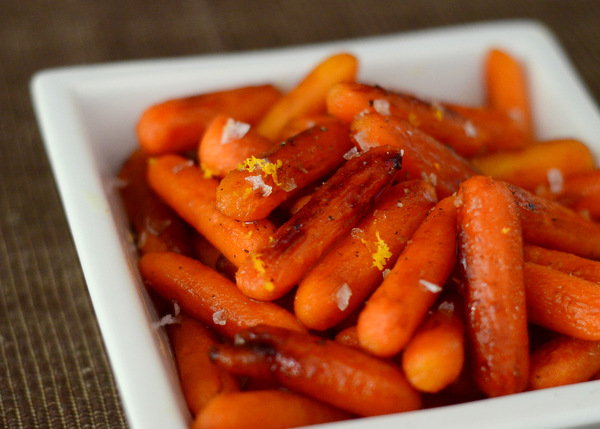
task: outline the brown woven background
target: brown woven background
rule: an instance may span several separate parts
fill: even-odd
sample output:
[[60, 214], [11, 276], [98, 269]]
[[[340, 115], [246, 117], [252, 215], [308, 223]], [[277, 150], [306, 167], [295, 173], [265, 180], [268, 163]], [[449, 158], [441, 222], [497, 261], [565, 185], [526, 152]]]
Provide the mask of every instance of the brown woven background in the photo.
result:
[[549, 1], [520, 0], [490, 1], [473, 0], [451, 1], [400, 0], [396, 1], [357, 0], [249, 1], [233, 0], [197, 1], [173, 0], [162, 2], [127, 0], [94, 1], [90, 0], [2, 0], [0, 7], [0, 392], [0, 428], [122, 428], [127, 426], [85, 284], [33, 114], [28, 87], [29, 80], [35, 71], [49, 67], [145, 58], [182, 56], [223, 51], [236, 51], [308, 43], [497, 19], [524, 18], [536, 19], [547, 25], [561, 42], [596, 100], [600, 100], [600, 0]]

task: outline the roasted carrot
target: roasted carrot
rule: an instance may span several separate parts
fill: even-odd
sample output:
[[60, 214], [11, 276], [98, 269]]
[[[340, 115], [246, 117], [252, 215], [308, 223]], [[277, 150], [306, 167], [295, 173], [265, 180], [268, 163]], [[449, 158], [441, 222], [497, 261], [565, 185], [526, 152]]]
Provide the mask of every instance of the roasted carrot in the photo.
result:
[[253, 298], [263, 300], [272, 300], [282, 296], [293, 288], [302, 277], [319, 259], [328, 249], [346, 234], [384, 191], [391, 186], [396, 177], [401, 165], [401, 155], [399, 150], [387, 147], [381, 147], [372, 149], [348, 161], [321, 187], [314, 194], [310, 201], [277, 230], [270, 243], [256, 250], [245, 263], [240, 266], [236, 276], [236, 283], [243, 292]]
[[505, 184], [483, 176], [475, 176], [461, 184], [458, 196], [462, 201], [458, 217], [460, 240], [460, 257], [463, 267], [466, 284], [465, 301], [468, 314], [467, 333], [471, 344], [474, 376], [481, 390], [489, 396], [497, 396], [520, 392], [526, 388], [529, 361], [528, 348], [527, 313], [523, 275], [523, 261], [522, 238], [517, 205], [510, 191]]
[[[440, 103], [426, 101], [409, 94], [390, 91], [380, 87], [356, 83], [340, 83], [331, 88], [327, 98], [328, 112], [349, 124], [360, 113], [375, 111], [385, 116], [391, 116], [411, 123], [436, 139], [450, 146], [461, 156], [472, 156], [508, 146], [513, 148], [530, 143], [510, 118], [501, 112], [457, 106], [444, 105]], [[462, 109], [463, 113], [459, 113], [455, 107]]]
[[176, 361], [183, 395], [190, 410], [195, 417], [214, 397], [223, 393], [239, 391], [240, 385], [236, 377], [216, 365], [210, 360], [209, 351], [219, 343], [218, 337], [214, 331], [184, 313], [179, 315], [180, 322], [169, 325], [169, 336]]
[[334, 338], [335, 341], [345, 346], [349, 347], [360, 348], [359, 344], [355, 325], [353, 325], [343, 329], [336, 334]]
[[227, 115], [220, 114], [210, 121], [200, 141], [198, 149], [198, 158], [206, 176], [214, 176], [222, 178], [246, 159], [260, 154], [274, 145], [270, 140], [257, 133], [248, 123], [241, 122]]
[[264, 115], [281, 97], [281, 93], [273, 85], [257, 85], [230, 89], [181, 98], [175, 98], [153, 105], [143, 112], [138, 122], [136, 130], [141, 147], [150, 155], [159, 155], [171, 152], [180, 153], [191, 150], [196, 150], [208, 122], [220, 113], [229, 115], [240, 121], [256, 124]]
[[600, 284], [600, 262], [580, 257], [571, 253], [557, 251], [525, 243], [524, 248], [524, 257], [526, 262], [531, 262], [539, 265], [548, 266], [559, 271], [593, 282]]
[[302, 115], [304, 116], [295, 117], [289, 120], [282, 129], [277, 140], [278, 141], [284, 141], [318, 124], [326, 127], [331, 122], [339, 121], [335, 117], [321, 113], [322, 114]]
[[388, 190], [347, 236], [329, 250], [312, 270], [301, 281], [295, 295], [294, 308], [296, 315], [303, 324], [311, 329], [324, 330], [337, 324], [358, 308], [381, 282], [383, 278], [382, 272], [394, 265], [407, 242], [436, 201], [434, 188], [424, 181], [417, 180], [398, 183]]
[[282, 97], [266, 114], [257, 126], [257, 132], [274, 141], [279, 135], [284, 127], [291, 119], [301, 116], [325, 112], [325, 98], [332, 85], [342, 82], [351, 82], [355, 80], [358, 68], [358, 60], [352, 55], [345, 53], [341, 53], [329, 57], [317, 65], [291, 90]]
[[505, 113], [520, 125], [526, 135], [533, 141], [534, 129], [532, 119], [529, 85], [527, 80], [526, 71], [522, 63], [514, 55], [499, 49], [491, 49], [486, 56], [484, 65], [485, 89], [487, 100], [487, 105], [491, 108]]
[[217, 191], [217, 207], [223, 213], [236, 219], [247, 221], [266, 218], [278, 205], [299, 190], [332, 171], [344, 161], [343, 156], [351, 147], [347, 127], [340, 123], [329, 123], [327, 127], [317, 125], [257, 156], [248, 159], [222, 179]]
[[431, 393], [437, 393], [448, 386], [459, 378], [465, 361], [465, 326], [459, 315], [455, 313], [454, 308], [449, 305], [440, 307], [431, 313], [418, 328], [406, 346], [402, 356], [402, 367], [409, 383], [419, 391]]
[[595, 170], [565, 178], [561, 188], [556, 190], [554, 198], [556, 201], [570, 208], [575, 211], [586, 215], [596, 221], [600, 221], [600, 169], [593, 169]]
[[458, 155], [451, 149], [406, 121], [399, 120], [389, 116], [384, 116], [376, 112], [359, 115], [353, 120], [350, 126], [351, 136], [357, 146], [363, 150], [376, 146], [387, 145], [401, 148], [404, 152], [402, 173], [409, 179], [425, 179], [435, 186], [438, 198], [442, 199], [456, 192], [461, 182], [478, 173], [466, 160]]
[[198, 417], [191, 426], [192, 429], [281, 429], [320, 424], [344, 420], [351, 418], [351, 414], [316, 400], [289, 391], [271, 389], [267, 390], [258, 390], [223, 394], [213, 400]]
[[297, 330], [304, 330], [293, 315], [275, 304], [258, 302], [243, 295], [233, 283], [213, 270], [192, 258], [170, 252], [154, 252], [142, 256], [139, 265], [141, 274], [146, 284], [168, 300], [176, 300], [183, 311], [224, 335], [231, 337], [242, 328], [263, 324], [281, 326]]
[[587, 341], [565, 336], [560, 336], [535, 349], [531, 356], [531, 370], [529, 380], [529, 389], [533, 390], [572, 384], [590, 380], [596, 372], [600, 371], [600, 341]]
[[146, 181], [146, 174], [149, 156], [139, 149], [132, 153], [121, 168], [119, 175], [122, 185], [119, 189], [127, 216], [131, 226], [139, 252], [143, 254], [153, 251], [172, 251], [188, 255], [192, 252], [191, 238], [191, 230], [183, 220], [155, 194]]
[[391, 271], [387, 274], [382, 283], [368, 300], [358, 319], [357, 332], [360, 346], [376, 356], [390, 357], [401, 351], [426, 315], [428, 310], [435, 301], [456, 263], [456, 212], [455, 197], [448, 197], [437, 203], [414, 234]]
[[176, 155], [165, 155], [158, 158], [154, 158], [150, 161], [148, 169], [148, 180], [152, 189], [172, 208], [230, 260], [235, 265], [240, 265], [249, 253], [266, 243], [274, 233], [275, 227], [271, 222], [264, 220], [253, 222], [241, 222], [226, 216], [216, 209], [216, 189], [219, 183], [215, 180], [205, 178], [203, 172], [192, 161]]
[[516, 186], [508, 184], [509, 188], [513, 194], [517, 203], [522, 226], [524, 241], [544, 247], [557, 250], [573, 253], [579, 256], [595, 260], [600, 259], [600, 225], [589, 220], [556, 202], [532, 194]]
[[551, 268], [538, 265], [530, 262], [526, 262], [524, 272], [527, 297], [527, 309], [530, 322], [572, 337], [592, 341], [600, 341], [600, 285], [570, 275]]
[[591, 171], [595, 165], [594, 156], [586, 145], [576, 139], [562, 139], [536, 143], [517, 151], [506, 151], [488, 154], [470, 159], [471, 163], [484, 174], [513, 184], [533, 192], [539, 187], [552, 188], [562, 188], [562, 182], [567, 178], [576, 174]]
[[[241, 359], [231, 358], [237, 354], [245, 355], [258, 355], [251, 366], [255, 365], [258, 360], [285, 388], [317, 399], [357, 415], [370, 416], [400, 412], [418, 409], [421, 405], [419, 394], [411, 388], [401, 370], [396, 366], [368, 355], [358, 350], [316, 336], [273, 327], [256, 327], [240, 332], [236, 337], [234, 346], [218, 345], [211, 355], [214, 360], [236, 374], [245, 374], [245, 366], [230, 364], [239, 363]], [[257, 369], [251, 368], [251, 373], [256, 373]], [[252, 362], [252, 358], [245, 359]]]

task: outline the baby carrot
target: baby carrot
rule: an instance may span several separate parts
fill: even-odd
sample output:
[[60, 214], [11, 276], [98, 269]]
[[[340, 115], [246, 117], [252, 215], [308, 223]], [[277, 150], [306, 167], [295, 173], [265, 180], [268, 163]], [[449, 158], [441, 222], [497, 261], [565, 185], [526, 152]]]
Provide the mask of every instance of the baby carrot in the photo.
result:
[[148, 180], [152, 189], [172, 208], [230, 260], [235, 265], [240, 265], [250, 252], [263, 245], [275, 231], [275, 227], [271, 222], [264, 220], [253, 222], [241, 222], [226, 216], [216, 209], [216, 202], [215, 195], [218, 184], [217, 180], [205, 178], [203, 172], [189, 160], [177, 155], [166, 155], [151, 159], [148, 168]]
[[490, 396], [497, 396], [520, 392], [526, 388], [529, 364], [527, 320], [523, 266], [522, 238], [517, 206], [511, 193], [505, 184], [483, 176], [475, 176], [462, 184], [458, 195], [463, 204], [460, 208], [458, 218], [460, 242], [460, 256], [466, 281], [465, 306], [468, 310], [467, 334], [471, 342], [474, 377], [483, 392]]
[[556, 195], [554, 199], [558, 202], [580, 213], [585, 214], [594, 220], [600, 221], [600, 169], [594, 169], [594, 170], [569, 177], [564, 180], [561, 187], [554, 192]]
[[531, 262], [536, 264], [550, 267], [557, 270], [583, 279], [591, 282], [600, 283], [600, 262], [580, 257], [571, 253], [557, 251], [525, 243], [524, 248], [524, 258], [526, 262]]
[[447, 197], [435, 205], [414, 234], [392, 269], [386, 276], [381, 284], [369, 299], [358, 317], [357, 330], [359, 342], [362, 348], [377, 356], [390, 357], [400, 352], [424, 318], [440, 292], [456, 263], [456, 206], [454, 197]]
[[355, 324], [342, 330], [335, 335], [334, 340], [335, 341], [345, 346], [349, 347], [353, 347], [358, 349], [360, 348], [359, 344]]
[[171, 252], [153, 252], [143, 256], [139, 263], [140, 271], [145, 283], [169, 301], [176, 300], [183, 311], [222, 334], [231, 337], [242, 328], [262, 324], [275, 325], [297, 330], [304, 330], [292, 314], [273, 303], [257, 302], [243, 295], [233, 283], [210, 268], [191, 258]]
[[419, 327], [412, 338], [407, 344], [402, 355], [402, 367], [409, 383], [419, 391], [437, 393], [448, 386], [459, 378], [465, 359], [465, 326], [459, 315], [455, 314], [452, 308], [446, 308], [442, 307], [430, 314]]
[[514, 56], [500, 49], [491, 49], [486, 55], [484, 67], [485, 83], [485, 89], [487, 97], [487, 105], [491, 108], [505, 113], [520, 125], [526, 135], [532, 140], [533, 134], [533, 128], [529, 89], [525, 70], [521, 62]]
[[201, 139], [198, 150], [198, 157], [203, 170], [207, 176], [223, 177], [246, 159], [259, 154], [270, 148], [273, 144], [270, 140], [257, 133], [248, 123], [241, 122], [227, 115], [221, 114], [215, 117], [207, 126], [206, 130]]
[[367, 215], [365, 215], [349, 234], [328, 251], [318, 263], [301, 281], [296, 292], [294, 304], [295, 314], [304, 325], [311, 329], [324, 330], [339, 323], [360, 306], [363, 302], [382, 281], [382, 270], [393, 266], [409, 239], [436, 201], [434, 188], [424, 181], [417, 180], [400, 183], [387, 190]]
[[287, 93], [276, 103], [268, 111], [257, 126], [258, 132], [269, 139], [274, 140], [278, 137], [284, 127], [291, 119], [309, 114], [324, 113], [326, 96], [331, 86], [340, 82], [351, 82], [355, 80], [358, 68], [358, 61], [353, 55], [342, 53], [328, 57], [311, 70], [297, 86]]
[[517, 151], [505, 151], [493, 153], [471, 158], [471, 163], [484, 174], [513, 184], [530, 191], [534, 191], [540, 187], [549, 187], [562, 186], [562, 181], [567, 178], [576, 174], [590, 171], [594, 168], [595, 162], [594, 157], [588, 147], [578, 140], [568, 139], [539, 142]]
[[527, 300], [527, 309], [530, 322], [572, 337], [592, 341], [600, 341], [600, 285], [556, 270], [526, 261], [524, 270]]
[[531, 356], [531, 369], [529, 379], [529, 389], [533, 390], [572, 384], [590, 380], [600, 368], [600, 341], [587, 341], [565, 336], [560, 336], [535, 349]]
[[154, 105], [143, 112], [138, 122], [136, 130], [140, 144], [144, 151], [152, 155], [159, 155], [171, 152], [178, 153], [196, 149], [208, 123], [219, 113], [230, 115], [240, 121], [256, 124], [263, 116], [281, 97], [281, 93], [272, 85], [259, 85], [231, 89], [181, 98], [171, 99]]
[[330, 404], [348, 412], [363, 416], [372, 416], [414, 410], [420, 408], [421, 402], [419, 394], [411, 388], [402, 372], [397, 366], [366, 354], [361, 351], [316, 336], [273, 327], [255, 327], [243, 331], [236, 335], [234, 346], [218, 345], [211, 355], [214, 360], [236, 374], [244, 374], [244, 367], [239, 365], [229, 366], [230, 362], [241, 362], [230, 357], [236, 354], [259, 354], [264, 366], [278, 379], [282, 386], [296, 392], [304, 394]]
[[[327, 98], [328, 112], [349, 124], [360, 113], [375, 112], [409, 122], [434, 138], [450, 146], [461, 156], [474, 156], [509, 144], [514, 147], [528, 142], [514, 126], [509, 118], [502, 113], [483, 109], [466, 108], [427, 101], [405, 93], [390, 91], [380, 87], [356, 83], [340, 83], [331, 88]], [[462, 109], [463, 113], [457, 112], [458, 108]]]
[[508, 184], [518, 206], [519, 216], [521, 220], [524, 241], [529, 243], [556, 250], [573, 253], [579, 256], [595, 260], [600, 259], [600, 225], [582, 217], [577, 213], [553, 201], [532, 194], [516, 186]]
[[217, 207], [223, 213], [236, 219], [247, 221], [263, 219], [282, 202], [299, 190], [332, 171], [344, 161], [343, 156], [351, 147], [347, 127], [336, 121], [325, 126], [317, 125], [301, 133], [257, 156], [249, 158], [236, 169], [232, 171], [223, 178], [217, 191]]
[[240, 386], [235, 376], [217, 366], [210, 360], [209, 351], [219, 343], [217, 333], [184, 313], [179, 315], [181, 322], [169, 325], [169, 336], [177, 364], [182, 392], [192, 415], [196, 415], [216, 396], [229, 392], [240, 391]]
[[212, 400], [192, 424], [191, 429], [281, 429], [320, 424], [349, 419], [351, 414], [311, 398], [288, 391], [272, 389], [221, 394]]
[[442, 199], [456, 192], [461, 183], [478, 172], [465, 160], [448, 147], [409, 123], [390, 116], [384, 116], [377, 113], [369, 113], [356, 116], [350, 126], [351, 137], [362, 151], [375, 146], [388, 145], [401, 148], [404, 152], [402, 172], [409, 179], [425, 179], [435, 186], [438, 198]]
[[346, 162], [325, 184], [315, 191], [311, 200], [276, 231], [271, 242], [253, 252], [245, 263], [240, 266], [236, 275], [236, 284], [247, 295], [258, 300], [271, 300], [281, 297], [294, 287], [303, 276], [333, 244], [346, 234], [384, 191], [391, 186], [396, 177], [401, 164], [401, 155], [399, 150], [387, 147], [378, 147], [370, 150]]
[[153, 192], [146, 180], [147, 165], [149, 157], [139, 148], [130, 155], [122, 167], [118, 178], [124, 183], [119, 189], [127, 216], [130, 222], [132, 230], [136, 235], [136, 242], [139, 252], [143, 254], [153, 251], [172, 251], [188, 255], [192, 253], [192, 245], [190, 241], [191, 231], [187, 224]]

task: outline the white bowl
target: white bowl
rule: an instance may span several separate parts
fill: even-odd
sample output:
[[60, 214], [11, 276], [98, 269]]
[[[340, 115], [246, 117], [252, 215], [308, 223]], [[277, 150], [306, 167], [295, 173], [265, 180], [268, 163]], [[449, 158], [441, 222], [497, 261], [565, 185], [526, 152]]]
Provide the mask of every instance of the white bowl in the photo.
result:
[[[181, 395], [170, 349], [163, 330], [151, 327], [158, 318], [136, 271], [137, 256], [130, 242], [127, 224], [115, 184], [115, 177], [122, 163], [137, 145], [134, 127], [142, 111], [152, 104], [173, 97], [255, 83], [272, 82], [285, 88], [291, 86], [318, 62], [330, 54], [345, 51], [355, 54], [361, 62], [360, 80], [405, 90], [430, 98], [465, 103], [482, 103], [482, 57], [491, 46], [506, 49], [523, 61], [529, 75], [538, 138], [572, 137], [584, 140], [598, 155], [600, 151], [600, 113], [551, 33], [537, 23], [524, 20], [475, 25], [275, 50], [73, 67], [39, 72], [31, 81], [33, 99], [40, 126], [123, 403], [131, 427], [135, 429], [168, 428], [185, 428], [191, 419]], [[502, 428], [567, 427], [600, 422], [600, 380], [466, 404], [332, 424], [337, 428], [360, 428], [376, 425], [380, 428]]]

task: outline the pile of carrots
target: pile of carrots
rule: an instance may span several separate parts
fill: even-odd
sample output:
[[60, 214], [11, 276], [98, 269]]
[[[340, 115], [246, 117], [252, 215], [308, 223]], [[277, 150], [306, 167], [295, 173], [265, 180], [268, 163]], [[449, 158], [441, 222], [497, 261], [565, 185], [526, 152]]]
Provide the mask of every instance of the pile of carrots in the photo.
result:
[[173, 302], [178, 310], [167, 326], [180, 376], [182, 390], [193, 418], [192, 428], [285, 428], [441, 406], [600, 378], [600, 171], [588, 146], [574, 139], [537, 141], [535, 135], [524, 65], [505, 51], [490, 49], [483, 65], [486, 101], [476, 107], [422, 99], [395, 89], [356, 81], [359, 61], [347, 52], [331, 56], [312, 69], [293, 89], [285, 92], [269, 84], [230, 89], [164, 102], [147, 108], [136, 125], [140, 146], [123, 165], [121, 193], [140, 255], [139, 270], [147, 286], [158, 295], [157, 306], [167, 315]]

